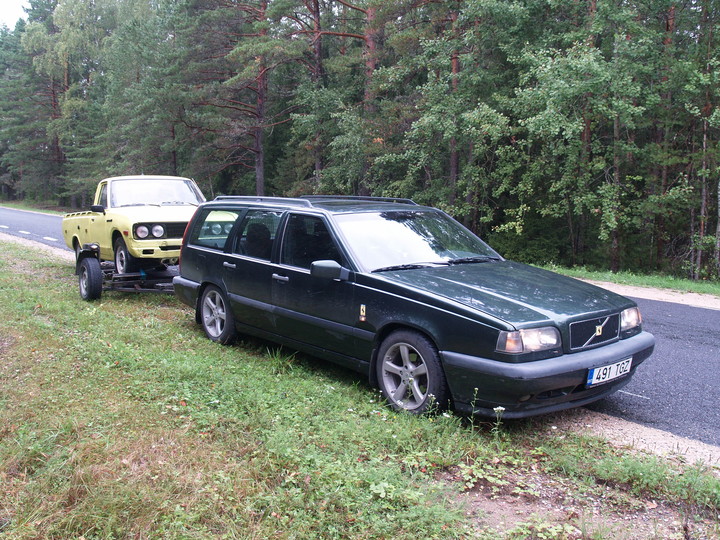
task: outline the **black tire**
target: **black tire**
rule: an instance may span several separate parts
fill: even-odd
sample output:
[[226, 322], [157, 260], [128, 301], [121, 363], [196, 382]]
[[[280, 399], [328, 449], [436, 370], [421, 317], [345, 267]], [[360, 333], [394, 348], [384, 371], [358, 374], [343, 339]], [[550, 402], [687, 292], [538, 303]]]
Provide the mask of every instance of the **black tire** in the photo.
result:
[[93, 257], [86, 257], [80, 262], [80, 266], [78, 274], [79, 278], [79, 287], [80, 295], [83, 300], [90, 301], [99, 299], [102, 293], [103, 275], [99, 260]]
[[114, 260], [116, 273], [123, 274], [137, 272], [140, 267], [139, 261], [128, 252], [125, 242], [120, 236], [114, 241]]
[[220, 289], [214, 286], [209, 286], [203, 291], [198, 309], [199, 313], [199, 319], [205, 333], [210, 340], [223, 344], [229, 344], [236, 338], [236, 330], [233, 315], [226, 297]]
[[444, 408], [448, 398], [448, 388], [438, 352], [433, 343], [422, 334], [409, 330], [398, 330], [389, 335], [383, 342], [380, 347], [376, 364], [377, 379], [382, 393], [391, 407], [396, 410], [406, 410], [415, 414], [421, 414], [430, 411]]

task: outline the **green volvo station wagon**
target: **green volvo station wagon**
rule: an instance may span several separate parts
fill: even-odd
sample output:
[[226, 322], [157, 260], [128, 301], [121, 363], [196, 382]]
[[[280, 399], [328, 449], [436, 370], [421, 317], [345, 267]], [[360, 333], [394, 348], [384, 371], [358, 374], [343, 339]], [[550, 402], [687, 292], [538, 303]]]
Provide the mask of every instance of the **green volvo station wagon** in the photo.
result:
[[229, 344], [239, 332], [264, 338], [356, 370], [380, 388], [391, 407], [417, 413], [450, 407], [460, 412], [494, 417], [496, 407], [504, 407], [503, 418], [518, 418], [571, 408], [601, 399], [625, 385], [654, 349], [654, 336], [642, 330], [640, 313], [634, 301], [595, 286], [505, 259], [443, 211], [398, 199], [316, 196], [297, 198], [249, 197], [219, 197], [200, 206], [189, 224], [182, 244], [179, 275], [173, 279], [176, 296], [196, 310], [196, 319], [211, 340]]

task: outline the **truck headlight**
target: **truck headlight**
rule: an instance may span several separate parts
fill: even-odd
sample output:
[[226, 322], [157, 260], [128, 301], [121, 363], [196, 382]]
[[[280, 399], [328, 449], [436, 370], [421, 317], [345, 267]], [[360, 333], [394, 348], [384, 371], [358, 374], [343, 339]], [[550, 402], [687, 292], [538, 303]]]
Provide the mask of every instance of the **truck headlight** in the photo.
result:
[[147, 226], [143, 225], [138, 225], [135, 230], [135, 233], [138, 238], [143, 239], [147, 238], [149, 234], [149, 230]]
[[543, 327], [541, 328], [522, 329], [517, 331], [501, 331], [498, 338], [496, 349], [499, 352], [513, 354], [535, 352], [554, 349], [560, 346], [561, 342], [560, 334], [557, 328], [553, 327]]

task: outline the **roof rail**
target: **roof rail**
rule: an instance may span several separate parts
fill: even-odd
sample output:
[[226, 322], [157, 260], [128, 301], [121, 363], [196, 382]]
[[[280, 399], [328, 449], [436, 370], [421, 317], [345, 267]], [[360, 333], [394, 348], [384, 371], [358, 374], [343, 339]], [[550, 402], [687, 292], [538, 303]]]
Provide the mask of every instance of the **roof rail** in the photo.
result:
[[407, 198], [389, 197], [361, 196], [339, 195], [302, 195], [300, 199], [306, 199], [310, 201], [330, 201], [334, 200], [347, 201], [364, 201], [387, 202], [417, 205], [417, 203], [412, 200]]
[[312, 206], [311, 202], [303, 198], [288, 198], [282, 197], [260, 196], [244, 196], [223, 195], [219, 196], [216, 196], [214, 200], [219, 201], [225, 200], [232, 201], [259, 202], [269, 202], [291, 206], [303, 206], [310, 207]]

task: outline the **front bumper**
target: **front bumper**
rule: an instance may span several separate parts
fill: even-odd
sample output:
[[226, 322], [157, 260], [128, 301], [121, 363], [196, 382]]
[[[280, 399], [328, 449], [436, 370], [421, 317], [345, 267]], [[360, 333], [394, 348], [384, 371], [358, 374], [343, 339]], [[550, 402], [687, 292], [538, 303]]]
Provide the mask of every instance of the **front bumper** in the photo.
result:
[[141, 259], [168, 259], [177, 261], [180, 255], [180, 251], [182, 239], [170, 238], [169, 239], [153, 240], [138, 240], [128, 241], [126, 238], [126, 243], [128, 251], [133, 257]]
[[[455, 409], [462, 412], [491, 417], [495, 416], [494, 407], [504, 407], [503, 418], [521, 418], [584, 405], [603, 398], [627, 384], [639, 365], [653, 353], [655, 341], [651, 333], [642, 332], [636, 336], [594, 349], [543, 360], [516, 364], [445, 351], [441, 352], [445, 373], [453, 398]], [[614, 363], [630, 357], [634, 360], [629, 374], [605, 384], [588, 388], [586, 382], [589, 369]]]

